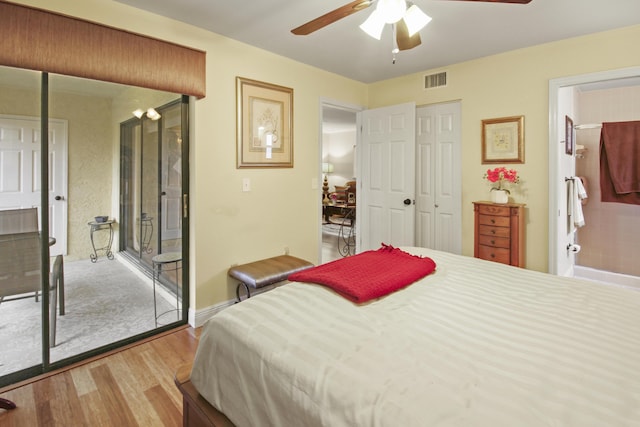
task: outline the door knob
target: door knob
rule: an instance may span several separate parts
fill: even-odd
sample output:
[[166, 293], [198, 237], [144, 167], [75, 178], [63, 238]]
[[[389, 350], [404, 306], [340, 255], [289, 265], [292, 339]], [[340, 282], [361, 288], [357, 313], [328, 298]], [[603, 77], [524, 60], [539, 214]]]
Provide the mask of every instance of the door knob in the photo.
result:
[[411, 199], [408, 198], [403, 201], [404, 205], [410, 205], [411, 203]]
[[56, 197], [55, 195], [55, 200], [58, 201], [65, 199], [62, 197], [64, 196], [57, 195]]

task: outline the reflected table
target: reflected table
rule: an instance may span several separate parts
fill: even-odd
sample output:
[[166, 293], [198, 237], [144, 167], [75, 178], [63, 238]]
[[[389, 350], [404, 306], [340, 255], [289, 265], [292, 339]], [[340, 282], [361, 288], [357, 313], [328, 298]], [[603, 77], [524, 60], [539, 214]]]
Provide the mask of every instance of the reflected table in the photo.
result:
[[[152, 257], [153, 273], [154, 311], [156, 326], [171, 323], [171, 321], [164, 323], [160, 322], [160, 318], [171, 313], [176, 313], [176, 321], [181, 320], [180, 313], [181, 315], [179, 292], [179, 279], [178, 272], [181, 268], [180, 264], [182, 260], [180, 252], [168, 252]], [[175, 272], [175, 294], [176, 304], [175, 309], [168, 310], [158, 314], [156, 293], [156, 285], [160, 280], [162, 272]]]

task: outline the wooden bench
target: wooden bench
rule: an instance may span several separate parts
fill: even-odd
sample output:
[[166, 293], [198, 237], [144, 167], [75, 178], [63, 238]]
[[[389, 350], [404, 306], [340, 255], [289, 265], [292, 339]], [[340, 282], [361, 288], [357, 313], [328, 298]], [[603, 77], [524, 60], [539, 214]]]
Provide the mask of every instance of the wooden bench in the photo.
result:
[[307, 269], [315, 265], [305, 260], [288, 255], [283, 255], [231, 267], [228, 271], [228, 275], [238, 280], [239, 282], [236, 288], [237, 302], [243, 301], [240, 295], [241, 286], [245, 288], [247, 298], [250, 298], [251, 294], [250, 288], [257, 289], [286, 280], [289, 275], [299, 271]]

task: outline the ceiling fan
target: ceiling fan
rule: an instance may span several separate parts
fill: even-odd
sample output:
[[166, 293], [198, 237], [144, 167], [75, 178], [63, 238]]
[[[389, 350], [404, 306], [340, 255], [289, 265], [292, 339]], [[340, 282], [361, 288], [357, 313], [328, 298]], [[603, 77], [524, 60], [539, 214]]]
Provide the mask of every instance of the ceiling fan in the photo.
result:
[[[377, 2], [377, 6], [369, 17], [360, 27], [364, 31], [371, 36], [379, 40], [385, 24], [392, 24], [395, 42], [393, 53], [403, 50], [408, 50], [421, 44], [419, 31], [432, 19], [411, 2], [404, 0], [356, 0], [331, 11], [290, 31], [296, 35], [307, 35], [350, 15], [366, 8]], [[477, 1], [503, 3], [528, 4], [531, 0], [459, 0], [463, 1]]]

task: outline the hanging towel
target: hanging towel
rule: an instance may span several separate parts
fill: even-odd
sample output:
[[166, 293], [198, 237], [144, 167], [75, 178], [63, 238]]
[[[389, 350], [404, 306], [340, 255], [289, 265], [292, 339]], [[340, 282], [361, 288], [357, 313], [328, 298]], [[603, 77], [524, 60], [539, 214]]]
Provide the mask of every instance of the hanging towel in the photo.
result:
[[588, 195], [587, 195], [589, 190], [587, 181], [586, 177], [582, 176], [581, 176], [576, 177], [580, 180], [585, 191], [585, 197], [581, 199], [581, 203], [583, 206], [587, 204], [588, 199]]
[[571, 201], [572, 205], [572, 217], [573, 221], [574, 229], [585, 225], [585, 222], [582, 207], [582, 200], [586, 199], [588, 196], [580, 178], [575, 176], [572, 181], [573, 188]]
[[627, 122], [611, 122], [602, 124], [600, 144], [600, 173], [601, 201], [606, 202], [614, 202], [640, 205], [640, 121], [631, 121]]

